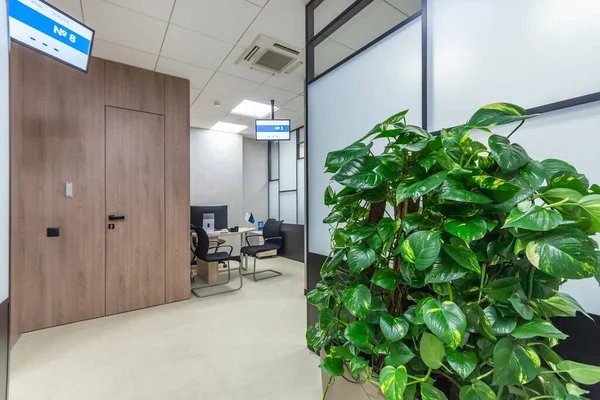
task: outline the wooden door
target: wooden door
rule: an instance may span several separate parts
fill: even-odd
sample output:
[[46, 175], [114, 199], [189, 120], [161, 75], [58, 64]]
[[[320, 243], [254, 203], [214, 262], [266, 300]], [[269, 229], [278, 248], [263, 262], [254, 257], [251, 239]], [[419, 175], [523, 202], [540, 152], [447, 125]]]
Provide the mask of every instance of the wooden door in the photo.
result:
[[[161, 304], [165, 302], [165, 249], [164, 154], [164, 116], [110, 107], [106, 107], [106, 301], [106, 315], [113, 314]], [[109, 215], [123, 216], [124, 220], [109, 221]], [[114, 224], [114, 229], [110, 229], [110, 224]]]

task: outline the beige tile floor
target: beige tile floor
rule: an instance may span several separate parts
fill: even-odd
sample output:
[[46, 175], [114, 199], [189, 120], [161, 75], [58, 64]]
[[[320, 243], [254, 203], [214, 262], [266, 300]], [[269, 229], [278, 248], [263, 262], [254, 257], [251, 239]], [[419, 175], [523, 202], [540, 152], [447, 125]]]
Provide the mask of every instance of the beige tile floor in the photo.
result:
[[197, 299], [24, 334], [11, 352], [10, 400], [135, 400], [139, 399], [192, 400], [306, 400], [321, 399], [319, 360], [306, 349], [304, 337], [306, 322], [303, 265], [280, 257], [259, 261], [259, 266], [280, 269], [284, 277], [258, 282], [245, 278], [242, 291], [206, 299]]

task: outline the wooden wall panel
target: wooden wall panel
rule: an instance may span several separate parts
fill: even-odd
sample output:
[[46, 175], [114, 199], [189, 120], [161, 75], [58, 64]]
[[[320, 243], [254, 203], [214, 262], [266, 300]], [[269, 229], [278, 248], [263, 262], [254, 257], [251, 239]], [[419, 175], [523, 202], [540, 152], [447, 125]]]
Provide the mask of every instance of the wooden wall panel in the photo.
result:
[[165, 98], [164, 75], [147, 70], [110, 61], [106, 61], [106, 105], [122, 108], [164, 115], [165, 113]]
[[165, 189], [166, 215], [166, 301], [170, 302], [188, 299], [190, 295], [190, 254], [189, 250], [190, 242], [189, 235], [190, 213], [190, 104], [189, 97], [190, 85], [188, 80], [166, 76], [165, 81]]
[[[13, 43], [11, 58], [12, 113], [11, 142], [12, 149], [11, 268], [13, 280], [11, 301], [18, 326], [14, 329], [23, 332], [101, 316], [105, 314], [105, 236], [104, 212], [105, 208], [104, 119], [104, 60], [92, 59], [88, 75]], [[60, 227], [60, 237], [46, 238], [47, 227]], [[65, 198], [65, 182], [73, 182], [73, 198]]]

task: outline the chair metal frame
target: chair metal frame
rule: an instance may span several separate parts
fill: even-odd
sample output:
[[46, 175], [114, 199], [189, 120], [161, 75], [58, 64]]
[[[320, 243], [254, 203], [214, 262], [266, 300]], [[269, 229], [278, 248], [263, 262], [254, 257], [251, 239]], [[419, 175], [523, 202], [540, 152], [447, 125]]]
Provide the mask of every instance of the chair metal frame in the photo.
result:
[[[253, 257], [254, 258], [253, 265], [253, 271], [251, 272], [241, 274], [244, 276], [252, 276], [254, 281], [259, 281], [273, 278], [278, 277], [284, 275], [280, 272], [272, 269], [267, 269], [256, 271], [256, 261], [259, 254], [264, 251], [269, 251], [272, 249], [267, 249], [266, 245], [268, 241], [277, 241], [282, 242], [283, 238], [279, 236], [278, 237], [264, 238], [264, 245], [265, 249], [256, 253]], [[262, 235], [248, 235], [246, 238], [246, 242], [248, 246], [251, 246], [249, 239], [252, 237], [262, 237]], [[246, 267], [245, 270], [248, 270], [248, 254], [243, 254]], [[264, 273], [271, 273], [271, 276], [261, 277], [256, 276]]]

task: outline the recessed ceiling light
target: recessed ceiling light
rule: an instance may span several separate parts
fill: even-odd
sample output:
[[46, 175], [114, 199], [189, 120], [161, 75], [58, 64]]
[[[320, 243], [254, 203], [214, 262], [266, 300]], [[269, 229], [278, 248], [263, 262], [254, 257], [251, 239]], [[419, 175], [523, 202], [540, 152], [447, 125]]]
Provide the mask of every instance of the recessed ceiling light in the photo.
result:
[[[253, 117], [257, 118], [261, 118], [266, 116], [270, 114], [271, 110], [271, 105], [248, 100], [244, 100], [230, 112], [230, 113], [241, 115]], [[276, 106], [275, 110], [279, 109]]]
[[221, 121], [216, 123], [212, 128], [211, 126], [211, 130], [232, 133], [239, 133], [247, 128], [247, 126], [243, 125], [236, 124], [224, 122], [222, 122]]

